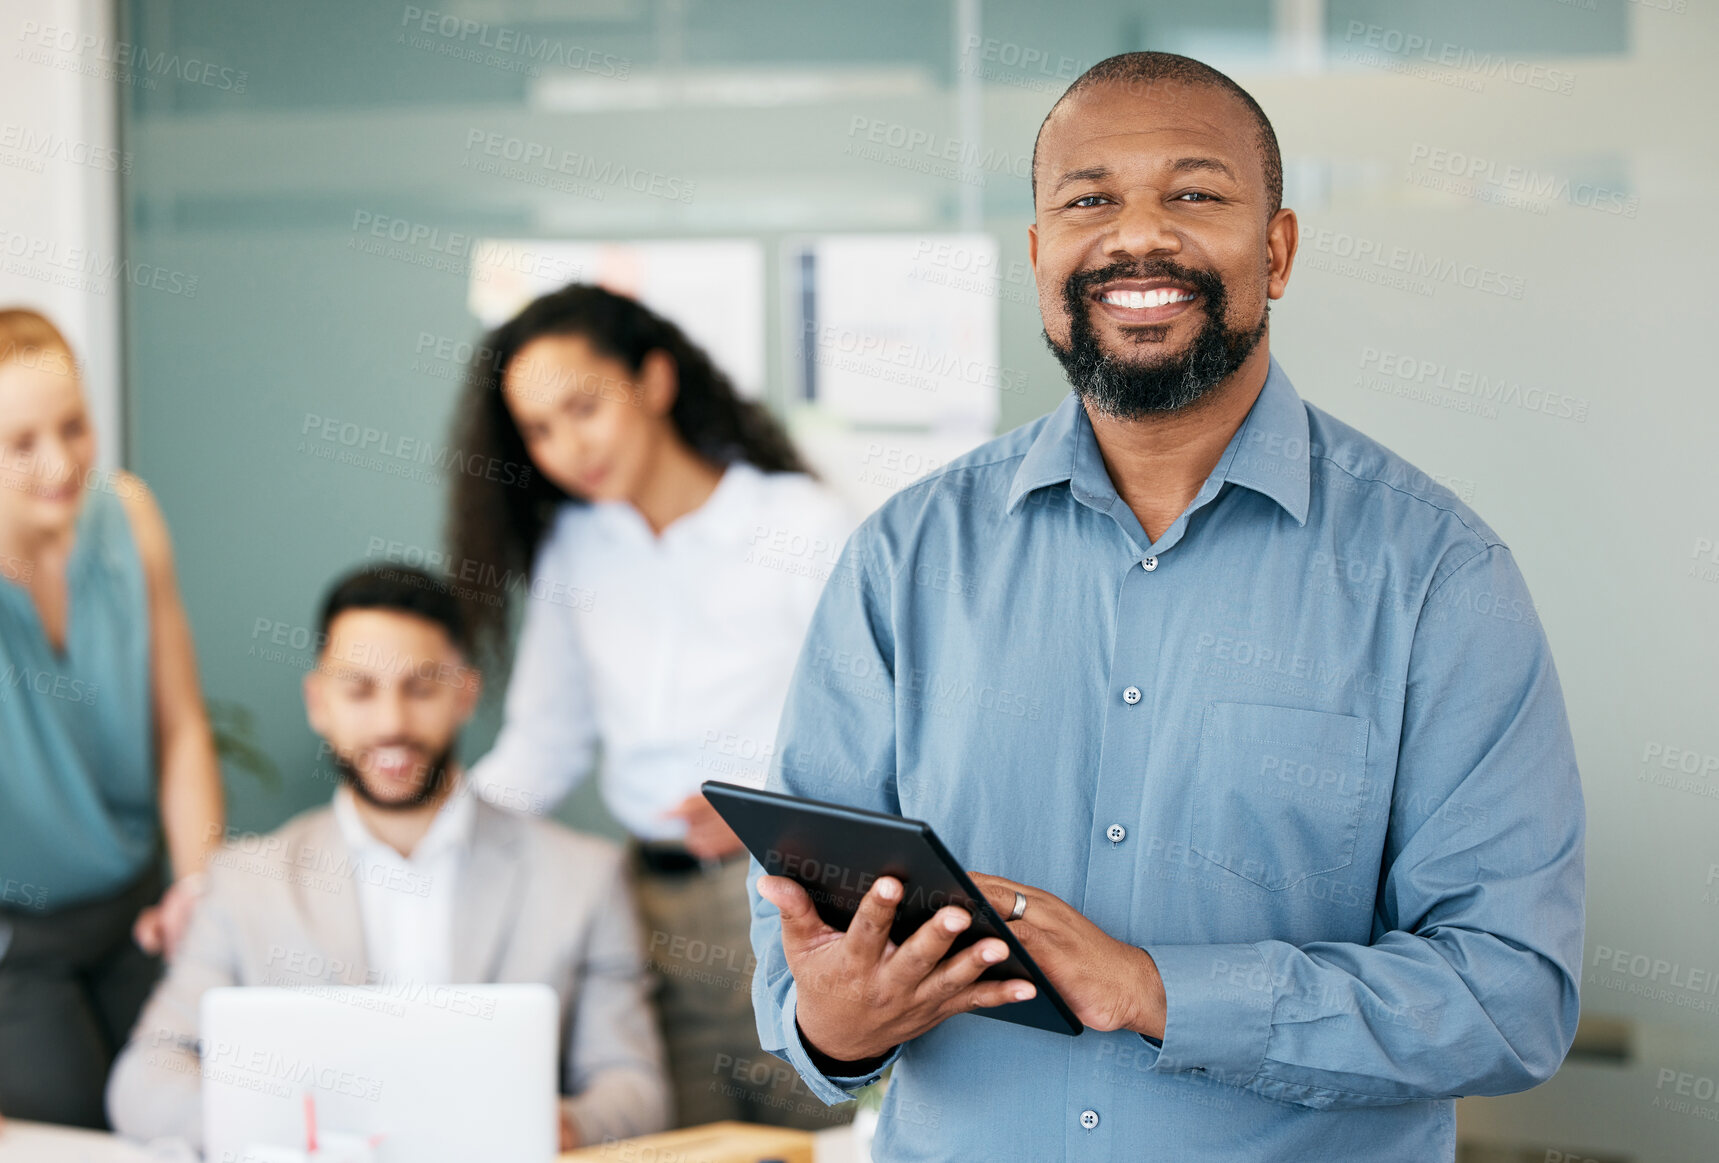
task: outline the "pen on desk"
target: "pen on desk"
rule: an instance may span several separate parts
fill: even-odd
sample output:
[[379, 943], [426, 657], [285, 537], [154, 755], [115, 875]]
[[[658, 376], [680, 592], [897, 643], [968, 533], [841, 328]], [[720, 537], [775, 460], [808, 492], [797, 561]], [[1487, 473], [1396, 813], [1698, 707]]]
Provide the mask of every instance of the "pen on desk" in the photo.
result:
[[304, 1096], [304, 1102], [306, 1129], [306, 1149], [308, 1153], [314, 1153], [318, 1150], [314, 1101], [314, 1096], [308, 1092]]

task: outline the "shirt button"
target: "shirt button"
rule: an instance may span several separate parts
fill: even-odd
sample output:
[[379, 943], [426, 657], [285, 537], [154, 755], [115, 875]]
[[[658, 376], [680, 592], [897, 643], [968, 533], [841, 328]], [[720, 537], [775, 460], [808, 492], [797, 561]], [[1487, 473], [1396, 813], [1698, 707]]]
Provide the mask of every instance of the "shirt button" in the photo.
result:
[[1091, 1130], [1097, 1127], [1099, 1123], [1099, 1114], [1094, 1110], [1089, 1108], [1081, 1112], [1079, 1118], [1080, 1124], [1084, 1129]]
[[1110, 842], [1114, 844], [1120, 842], [1126, 838], [1127, 833], [1125, 827], [1119, 824], [1114, 823], [1109, 825], [1106, 831], [1106, 835]]
[[1124, 689], [1123, 696], [1124, 700], [1127, 704], [1132, 705], [1139, 703], [1142, 697], [1139, 688], [1132, 685]]
[[1158, 560], [1156, 556], [1145, 558], [1142, 562], [1143, 569], [1148, 572], [1154, 571], [1158, 565]]

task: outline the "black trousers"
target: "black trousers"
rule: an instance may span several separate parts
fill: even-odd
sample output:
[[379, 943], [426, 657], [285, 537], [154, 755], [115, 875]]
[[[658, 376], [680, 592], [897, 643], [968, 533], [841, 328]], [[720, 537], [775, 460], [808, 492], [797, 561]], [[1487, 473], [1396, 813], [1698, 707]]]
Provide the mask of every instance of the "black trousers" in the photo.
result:
[[145, 954], [132, 939], [131, 928], [139, 912], [158, 901], [163, 888], [161, 871], [152, 864], [149, 872], [115, 896], [50, 912], [0, 908], [0, 1114], [17, 1119], [107, 1129], [104, 1094], [108, 1072], [161, 972], [161, 959]]
[[852, 1121], [852, 1104], [828, 1108], [786, 1063], [760, 1048], [750, 990], [755, 965], [749, 940], [750, 901], [745, 884], [749, 866], [742, 854], [719, 865], [676, 872], [651, 867], [637, 841], [632, 845], [634, 893], [645, 935], [648, 969], [659, 979], [656, 1001], [675, 1106], [675, 1126], [691, 1126], [719, 1120], [739, 1120], [816, 1131]]

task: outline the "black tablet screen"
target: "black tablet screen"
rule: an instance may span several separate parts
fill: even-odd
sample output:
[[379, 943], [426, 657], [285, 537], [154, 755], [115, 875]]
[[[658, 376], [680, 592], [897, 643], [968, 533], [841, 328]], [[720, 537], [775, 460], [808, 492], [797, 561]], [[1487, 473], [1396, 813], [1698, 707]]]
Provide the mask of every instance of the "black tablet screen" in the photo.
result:
[[959, 905], [973, 914], [973, 923], [954, 939], [952, 953], [990, 935], [1009, 944], [1011, 956], [980, 974], [985, 980], [1028, 979], [1037, 987], [1036, 996], [1026, 1001], [972, 1010], [973, 1014], [1071, 1035], [1084, 1029], [1006, 925], [926, 823], [897, 816], [708, 780], [701, 786], [706, 797], [768, 874], [786, 876], [806, 888], [825, 923], [845, 931], [865, 893], [881, 875], [899, 879], [905, 889], [890, 936], [899, 945], [944, 905]]

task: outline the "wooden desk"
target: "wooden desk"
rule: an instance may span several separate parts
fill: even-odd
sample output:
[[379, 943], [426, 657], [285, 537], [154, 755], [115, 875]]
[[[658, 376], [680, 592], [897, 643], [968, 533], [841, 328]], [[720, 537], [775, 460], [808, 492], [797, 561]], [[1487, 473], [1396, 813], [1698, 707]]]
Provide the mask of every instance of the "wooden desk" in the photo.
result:
[[[815, 1134], [732, 1122], [721, 1122], [601, 1145], [564, 1154], [560, 1160], [578, 1163], [600, 1160], [610, 1163], [757, 1163], [761, 1159], [781, 1159], [788, 1163], [861, 1163], [849, 1126], [834, 1127]], [[0, 1133], [0, 1163], [195, 1163], [195, 1154], [185, 1147], [182, 1154], [154, 1153], [112, 1135], [8, 1119]]]
[[[7, 1119], [0, 1133], [0, 1163], [158, 1163], [173, 1159], [172, 1155], [152, 1155], [142, 1148], [109, 1134]], [[194, 1153], [180, 1158], [195, 1159]]]
[[562, 1154], [561, 1163], [757, 1163], [761, 1160], [780, 1160], [784, 1163], [814, 1163], [814, 1144], [817, 1138], [814, 1133], [725, 1121], [598, 1145]]

